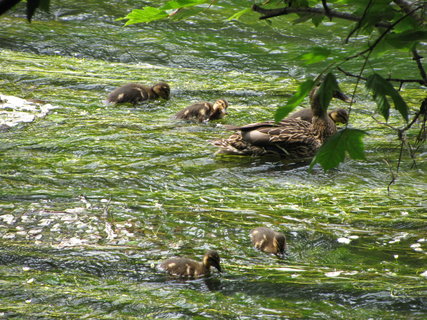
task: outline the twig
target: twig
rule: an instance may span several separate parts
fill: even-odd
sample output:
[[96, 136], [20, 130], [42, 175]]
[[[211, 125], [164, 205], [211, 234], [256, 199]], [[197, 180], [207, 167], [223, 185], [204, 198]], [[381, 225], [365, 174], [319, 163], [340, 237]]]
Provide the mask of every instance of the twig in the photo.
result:
[[330, 9], [327, 5], [327, 0], [322, 0], [322, 5], [325, 11], [325, 15], [331, 20], [332, 20], [332, 15], [331, 17]]
[[418, 119], [421, 116], [419, 115], [424, 115], [424, 117], [426, 117], [427, 111], [427, 98], [425, 98], [422, 103], [420, 108], [415, 115], [411, 122], [405, 127], [401, 130], [405, 131], [409, 130], [412, 126]]
[[391, 180], [388, 185], [387, 187], [388, 195], [390, 194], [390, 187], [396, 180], [396, 176], [392, 169], [392, 168], [389, 162], [385, 159], [382, 160], [385, 162], [389, 169], [390, 170]]
[[423, 83], [420, 83], [427, 86], [427, 75], [425, 70], [421, 62], [421, 60], [423, 57], [419, 55], [416, 49], [412, 49], [413, 60], [415, 60], [417, 64], [421, 76], [423, 80]]
[[394, 127], [387, 123], [383, 122], [382, 122], [374, 117], [375, 116], [371, 115], [371, 118], [376, 122], [381, 125], [385, 126], [397, 132], [399, 132], [400, 129]]
[[370, 0], [368, 4], [366, 5], [365, 9], [361, 18], [358, 22], [354, 28], [347, 36], [344, 42], [345, 43], [347, 44], [350, 38], [355, 32], [361, 28], [362, 22], [365, 18], [368, 11], [371, 6], [372, 0]]
[[[357, 22], [361, 20], [361, 18], [355, 15], [349, 13], [345, 13], [332, 10], [327, 11], [323, 8], [312, 8], [308, 7], [302, 8], [297, 8], [287, 7], [272, 9], [266, 9], [261, 7], [257, 5], [253, 5], [252, 10], [259, 13], [264, 15], [260, 17], [261, 20], [283, 15], [292, 14], [290, 13], [303, 14], [305, 13], [308, 14], [324, 15], [331, 18], [333, 17]], [[390, 23], [384, 22], [379, 22], [374, 25], [377, 27], [382, 27], [386, 28], [390, 26]]]

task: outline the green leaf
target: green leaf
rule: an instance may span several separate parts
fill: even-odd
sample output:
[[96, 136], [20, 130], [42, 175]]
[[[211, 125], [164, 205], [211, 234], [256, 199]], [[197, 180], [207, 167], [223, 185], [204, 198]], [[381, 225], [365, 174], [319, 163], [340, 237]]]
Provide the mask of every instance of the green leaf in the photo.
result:
[[358, 16], [363, 18], [358, 22], [359, 28], [362, 28], [369, 32], [374, 29], [373, 28], [378, 21], [387, 21], [393, 18], [395, 12], [390, 5], [391, 0], [377, 0], [373, 1], [353, 1], [354, 4], [360, 7], [353, 13]]
[[293, 0], [292, 3], [292, 7], [297, 8], [308, 7], [309, 5], [309, 4], [308, 0]]
[[306, 65], [307, 64], [311, 64], [319, 62], [324, 60], [330, 55], [331, 51], [331, 50], [321, 47], [312, 47], [309, 52], [303, 54], [298, 57], [299, 59], [304, 61]]
[[173, 1], [168, 1], [166, 4], [159, 8], [159, 9], [164, 11], [174, 9], [179, 9], [181, 8], [194, 6], [208, 2], [208, 0], [171, 0]]
[[323, 15], [316, 15], [312, 17], [312, 23], [317, 27], [319, 26], [322, 21], [323, 21], [324, 17]]
[[298, 106], [308, 94], [310, 92], [314, 85], [314, 81], [310, 79], [309, 79], [300, 84], [298, 88], [296, 93], [290, 98], [285, 106], [279, 107], [276, 110], [274, 118], [276, 122], [279, 122]]
[[393, 29], [395, 32], [399, 33], [410, 30], [414, 30], [418, 29], [419, 25], [418, 21], [413, 17], [411, 16], [406, 16], [406, 18], [400, 21]]
[[[170, 0], [166, 4], [159, 8], [148, 6], [141, 9], [134, 9], [126, 16], [115, 20], [128, 20], [125, 24], [125, 26], [138, 23], [145, 23], [153, 21], [162, 19], [170, 16], [170, 10], [179, 12], [179, 9], [184, 8], [191, 7], [205, 3], [210, 0]], [[174, 18], [178, 19], [182, 19], [193, 15], [198, 13], [200, 11], [191, 11], [185, 14], [181, 14]]]
[[320, 148], [313, 159], [310, 165], [309, 170], [318, 162], [325, 171], [337, 167], [340, 163], [344, 161], [346, 153], [353, 159], [359, 159], [364, 160], [365, 156], [364, 151], [363, 136], [367, 134], [365, 131], [357, 129], [345, 128], [329, 138]]
[[300, 13], [296, 15], [298, 15], [298, 18], [292, 21], [293, 24], [297, 24], [305, 22], [313, 18], [316, 15], [309, 13]]
[[402, 117], [408, 122], [408, 107], [406, 103], [400, 95], [398, 91], [393, 87], [391, 83], [376, 73], [374, 73], [368, 77], [366, 82], [366, 86], [373, 94], [373, 98], [377, 105], [378, 109], [385, 119], [387, 121], [388, 121], [390, 105], [387, 98], [388, 96], [392, 99], [395, 109], [399, 111]]
[[241, 16], [247, 13], [252, 12], [252, 9], [251, 8], [247, 8], [245, 9], [240, 11], [234, 14], [226, 20], [229, 20], [227, 21], [235, 20], [239, 20]]
[[427, 31], [422, 31], [420, 30], [416, 31], [412, 30], [396, 34], [394, 33], [387, 35], [385, 39], [388, 43], [394, 47], [399, 49], [404, 48], [412, 49], [418, 42], [427, 40]]
[[379, 113], [383, 116], [386, 120], [387, 121], [389, 117], [390, 104], [387, 99], [386, 96], [382, 95], [377, 95], [375, 96], [374, 97], [374, 101], [376, 102]]
[[193, 7], [191, 8], [187, 8], [183, 10], [178, 10], [173, 13], [175, 14], [170, 15], [170, 19], [175, 20], [183, 20], [196, 15], [200, 13], [200, 12], [204, 10], [204, 8], [197, 7]]
[[118, 20], [122, 20], [126, 19], [129, 20], [125, 23], [126, 27], [128, 25], [139, 23], [145, 23], [161, 19], [167, 17], [168, 15], [166, 12], [160, 9], [147, 6], [149, 7], [145, 7], [142, 9], [135, 9], [131, 11], [128, 15], [122, 18], [116, 19]]
[[327, 110], [328, 107], [335, 91], [340, 91], [336, 78], [332, 73], [328, 73], [324, 78], [319, 88], [317, 93], [320, 105], [322, 109]]
[[39, 4], [40, 9], [46, 12], [49, 12], [50, 4], [50, 0], [40, 0], [40, 6]]

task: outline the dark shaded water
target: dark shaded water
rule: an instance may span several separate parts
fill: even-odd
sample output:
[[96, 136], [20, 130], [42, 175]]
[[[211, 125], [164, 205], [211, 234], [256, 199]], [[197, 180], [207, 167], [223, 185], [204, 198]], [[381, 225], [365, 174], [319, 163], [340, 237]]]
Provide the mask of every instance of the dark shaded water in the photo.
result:
[[[58, 108], [30, 124], [22, 124], [0, 134], [0, 195], [0, 315], [9, 318], [175, 318], [252, 319], [256, 318], [367, 319], [425, 319], [427, 307], [427, 243], [425, 157], [419, 157], [417, 169], [410, 169], [410, 161], [405, 159], [398, 181], [386, 192], [391, 173], [384, 160], [395, 166], [399, 148], [392, 133], [369, 118], [373, 105], [361, 91], [351, 117], [351, 126], [368, 130], [370, 134], [366, 140], [367, 162], [347, 161], [336, 170], [326, 173], [317, 168], [309, 174], [306, 167], [288, 169], [281, 163], [249, 158], [216, 157], [209, 141], [228, 135], [220, 124], [242, 124], [271, 118], [276, 107], [283, 104], [295, 88], [295, 79], [319, 72], [323, 66], [307, 67], [297, 62], [294, 57], [313, 43], [329, 42], [337, 50], [345, 50], [336, 39], [343, 26], [315, 28], [317, 37], [312, 39], [312, 29], [304, 26], [280, 28], [276, 21], [271, 27], [250, 16], [239, 22], [223, 22], [233, 7], [230, 3], [184, 23], [164, 21], [125, 28], [113, 19], [124, 15], [134, 6], [133, 1], [88, 4], [59, 2], [53, 4], [51, 15], [39, 15], [30, 26], [24, 21], [21, 9], [0, 18], [2, 25], [0, 60], [2, 76], [1, 93], [49, 101]], [[206, 249], [217, 249], [221, 256], [225, 273], [193, 281], [172, 280], [156, 270], [155, 264], [176, 254], [200, 260]], [[168, 81], [172, 88], [172, 99], [138, 107], [105, 107], [102, 102], [109, 90], [129, 80], [151, 84], [161, 79]], [[216, 123], [201, 125], [175, 122], [169, 117], [192, 102], [225, 98], [231, 103], [228, 117]], [[261, 224], [286, 233], [290, 250], [284, 261], [253, 250], [249, 242], [248, 230]], [[380, 64], [384, 71], [397, 68], [406, 72], [414, 71], [403, 53], [392, 66]], [[403, 92], [416, 102], [423, 92], [408, 88]], [[350, 91], [353, 83], [343, 82], [342, 87]], [[304, 28], [307, 36], [299, 36]]]

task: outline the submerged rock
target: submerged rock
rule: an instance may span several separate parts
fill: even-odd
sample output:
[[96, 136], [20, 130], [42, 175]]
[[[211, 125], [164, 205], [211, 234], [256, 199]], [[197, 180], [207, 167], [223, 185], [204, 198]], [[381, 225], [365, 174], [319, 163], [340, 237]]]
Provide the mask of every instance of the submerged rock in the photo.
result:
[[0, 131], [5, 131], [23, 122], [27, 123], [32, 122], [37, 118], [45, 117], [49, 111], [57, 107], [39, 100], [27, 100], [17, 97], [13, 96], [9, 96], [0, 94]]

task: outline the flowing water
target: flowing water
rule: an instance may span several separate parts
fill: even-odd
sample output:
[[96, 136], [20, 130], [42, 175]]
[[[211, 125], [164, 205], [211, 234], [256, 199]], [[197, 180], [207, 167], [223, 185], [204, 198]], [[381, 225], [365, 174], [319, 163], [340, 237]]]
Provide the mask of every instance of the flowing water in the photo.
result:
[[[425, 319], [427, 315], [427, 276], [426, 153], [420, 153], [415, 169], [405, 156], [396, 182], [386, 191], [400, 153], [394, 132], [371, 119], [374, 106], [363, 90], [359, 91], [350, 120], [350, 126], [370, 132], [365, 140], [367, 161], [348, 160], [337, 169], [326, 173], [317, 167], [310, 174], [306, 167], [290, 168], [279, 162], [251, 158], [215, 156], [211, 140], [229, 135], [222, 124], [243, 124], [272, 118], [274, 110], [285, 103], [294, 90], [298, 79], [311, 76], [322, 70], [324, 64], [305, 66], [295, 58], [309, 46], [328, 43], [331, 48], [346, 53], [348, 49], [338, 41], [350, 27], [341, 23], [317, 28], [291, 24], [284, 19], [273, 20], [272, 25], [258, 21], [255, 13], [239, 21], [223, 21], [247, 2], [229, 1], [205, 10], [198, 17], [185, 21], [163, 21], [127, 27], [115, 20], [139, 5], [132, 1], [54, 1], [50, 14], [38, 14], [31, 25], [24, 20], [24, 8], [20, 7], [1, 17], [0, 93], [47, 101], [55, 107], [45, 116], [0, 132], [0, 318], [63, 319], [160, 318], [175, 319]], [[155, 268], [158, 262], [173, 256], [185, 256], [199, 260], [208, 248], [219, 251], [224, 272], [202, 279], [185, 281], [169, 278]], [[173, 90], [171, 100], [151, 102], [142, 106], [104, 106], [103, 101], [111, 89], [129, 81], [152, 84], [161, 80], [168, 82]], [[170, 120], [173, 113], [194, 102], [224, 98], [230, 102], [229, 116], [215, 123], [195, 124]], [[256, 226], [267, 226], [287, 234], [288, 250], [284, 260], [256, 251], [250, 244], [248, 232]], [[385, 72], [398, 69], [401, 74], [417, 73], [405, 53], [396, 53], [396, 60], [389, 66], [379, 59], [372, 67]], [[424, 93], [408, 87], [403, 92], [415, 111]], [[350, 91], [354, 86], [353, 80], [340, 77], [342, 88]], [[335, 101], [334, 106], [348, 107]]]

